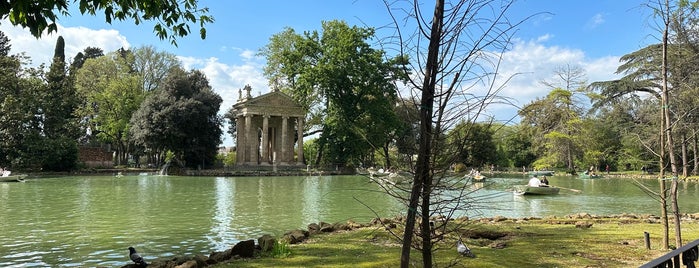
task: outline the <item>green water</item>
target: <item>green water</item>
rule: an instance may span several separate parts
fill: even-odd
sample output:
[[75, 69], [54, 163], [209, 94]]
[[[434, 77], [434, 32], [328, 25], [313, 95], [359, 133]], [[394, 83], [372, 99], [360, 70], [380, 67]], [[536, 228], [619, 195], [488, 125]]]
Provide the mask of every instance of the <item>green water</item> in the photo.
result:
[[[189, 254], [209, 254], [212, 250], [223, 251], [240, 240], [255, 239], [263, 234], [280, 235], [293, 228], [305, 228], [310, 223], [348, 221], [366, 222], [375, 216], [370, 207], [382, 216], [397, 216], [404, 210], [399, 203], [382, 193], [377, 185], [360, 176], [308, 177], [245, 177], [235, 178], [156, 176], [143, 176], [134, 175], [121, 178], [106, 176], [31, 179], [24, 183], [0, 183], [0, 267], [51, 267], [104, 266], [113, 267], [128, 264], [127, 247], [134, 246], [148, 259]], [[623, 213], [642, 213], [659, 214], [659, 205], [628, 180], [611, 179], [583, 180], [567, 177], [551, 177], [551, 184], [581, 190], [578, 192], [562, 190], [560, 195], [536, 197], [515, 196], [509, 191], [514, 184], [526, 184], [527, 178], [519, 176], [490, 178], [485, 182], [471, 185], [470, 199], [459, 214], [471, 217], [489, 217], [499, 215], [514, 217], [565, 215], [582, 212], [603, 215]], [[681, 182], [680, 187], [682, 213], [699, 212], [699, 185], [691, 182]], [[657, 180], [643, 181], [653, 189], [657, 189]]]
[[15, 265], [23, 267], [70, 266], [118, 266], [128, 264], [127, 247], [133, 246], [150, 258], [187, 254], [207, 254], [214, 250], [225, 250], [238, 241], [256, 238], [265, 233], [279, 235], [294, 228], [304, 228], [310, 223], [322, 221], [331, 222], [353, 220], [364, 223], [374, 217], [370, 210], [357, 202], [355, 198], [386, 214], [395, 215], [396, 202], [375, 191], [379, 188], [358, 177], [267, 177], [215, 178], [160, 176], [128, 176], [117, 178], [111, 177], [84, 177], [29, 180], [24, 183], [0, 183], [0, 268]]

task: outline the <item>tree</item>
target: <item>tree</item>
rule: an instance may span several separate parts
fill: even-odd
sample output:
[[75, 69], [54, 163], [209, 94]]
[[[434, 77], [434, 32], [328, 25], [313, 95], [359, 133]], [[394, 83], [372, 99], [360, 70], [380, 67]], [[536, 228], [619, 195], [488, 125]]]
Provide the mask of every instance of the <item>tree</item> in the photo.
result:
[[[463, 209], [471, 203], [464, 194], [442, 198], [437, 197], [451, 190], [462, 193], [471, 192], [450, 188], [443, 179], [446, 171], [457, 158], [444, 155], [447, 130], [460, 121], [476, 122], [488, 104], [498, 100], [497, 94], [502, 88], [495, 82], [501, 53], [509, 44], [512, 32], [519, 23], [512, 23], [504, 16], [513, 2], [471, 0], [445, 4], [444, 0], [436, 0], [433, 12], [423, 12], [421, 4], [416, 1], [397, 2], [387, 6], [388, 11], [400, 10], [405, 11], [406, 22], [394, 22], [398, 34], [392, 39], [396, 51], [406, 58], [409, 52], [412, 56], [404, 68], [416, 72], [408, 82], [412, 94], [419, 95], [419, 117], [420, 123], [419, 142], [415, 172], [408, 198], [403, 201], [407, 203], [405, 228], [402, 236], [401, 267], [409, 267], [411, 247], [416, 246], [422, 253], [423, 267], [432, 267], [432, 242], [442, 238], [432, 235], [429, 218], [437, 213], [450, 216], [458, 209]], [[418, 233], [419, 243], [412, 243], [418, 216], [421, 220]], [[400, 25], [415, 26], [414, 31], [402, 29]], [[446, 232], [445, 223], [436, 227]], [[430, 13], [433, 17], [422, 17]], [[457, 144], [461, 149], [465, 144]]]
[[462, 122], [456, 125], [447, 135], [450, 139], [449, 143], [456, 145], [448, 147], [460, 149], [455, 152], [459, 157], [456, 161], [462, 163], [470, 167], [480, 168], [489, 163], [494, 163], [496, 160], [496, 146], [493, 140], [494, 131], [493, 126], [489, 123], [484, 122], [480, 123]]
[[105, 55], [102, 49], [94, 47], [87, 47], [82, 51], [84, 52], [78, 52], [74, 58], [73, 57], [73, 62], [71, 64], [71, 74], [74, 76], [78, 69], [79, 69], [83, 66], [84, 62], [88, 59], [95, 58], [97, 58]]
[[78, 71], [76, 77], [76, 87], [83, 99], [83, 103], [77, 112], [95, 137], [102, 141], [113, 145], [116, 152], [116, 165], [126, 164], [126, 159], [129, 152], [129, 122], [133, 114], [139, 107], [145, 97], [138, 74], [131, 71], [132, 56], [122, 57], [119, 53], [113, 52], [101, 57], [88, 59]]
[[80, 135], [78, 124], [78, 118], [73, 114], [79, 105], [78, 100], [72, 80], [68, 75], [68, 71], [66, 67], [64, 50], [65, 44], [63, 37], [59, 36], [55, 47], [53, 60], [46, 76], [46, 89], [40, 97], [41, 111], [39, 115], [42, 117], [43, 136], [46, 140], [46, 145], [42, 148], [46, 148], [46, 153], [41, 154], [44, 160], [42, 166], [44, 170], [63, 171], [73, 169], [77, 163], [77, 140]]
[[180, 68], [173, 68], [159, 88], [153, 91], [141, 105], [131, 119], [130, 135], [137, 144], [155, 152], [173, 151], [176, 160], [187, 167], [202, 168], [213, 165], [221, 139], [221, 119], [217, 114], [219, 108], [222, 101], [221, 97], [210, 88], [208, 80], [200, 71], [185, 71]]
[[1, 57], [5, 57], [8, 56], [11, 49], [11, 46], [9, 38], [3, 33], [5, 32], [0, 31], [0, 55]]
[[47, 30], [49, 34], [57, 31], [57, 22], [60, 16], [70, 16], [69, 9], [69, 4], [77, 4], [80, 14], [88, 14], [93, 16], [103, 12], [106, 23], [110, 23], [114, 20], [131, 20], [137, 25], [146, 21], [155, 21], [154, 30], [155, 34], [162, 40], [167, 39], [175, 46], [177, 38], [186, 36], [191, 33], [190, 24], [198, 23], [200, 28], [199, 33], [202, 39], [206, 39], [206, 30], [205, 25], [214, 21], [213, 17], [209, 16], [207, 7], [200, 8], [197, 0], [167, 1], [144, 1], [114, 0], [98, 1], [82, 0], [70, 2], [59, 0], [37, 0], [28, 5], [25, 1], [11, 0], [2, 0], [0, 4], [0, 19], [9, 19], [10, 23], [29, 29], [32, 35], [38, 38]]
[[181, 64], [176, 55], [162, 51], [158, 51], [152, 46], [145, 46], [134, 49], [132, 52], [134, 59], [132, 65], [133, 70], [138, 73], [143, 84], [142, 89], [147, 92], [155, 90], [164, 79], [171, 69], [180, 66]]
[[579, 147], [574, 144], [575, 136], [580, 132], [580, 119], [582, 115], [582, 108], [577, 105], [573, 98], [573, 92], [565, 89], [557, 88], [550, 92], [545, 98], [536, 100], [524, 106], [518, 113], [522, 117], [521, 124], [533, 129], [533, 138], [532, 143], [536, 151], [537, 155], [541, 157], [534, 165], [538, 168], [564, 166], [571, 170], [574, 168], [574, 156], [580, 153]]
[[[672, 113], [677, 113], [675, 106], [670, 103], [681, 93], [683, 88], [691, 88], [696, 86], [688, 83], [697, 80], [690, 78], [692, 71], [696, 64], [693, 60], [685, 60], [695, 58], [696, 52], [691, 52], [695, 44], [686, 41], [690, 40], [691, 32], [681, 31], [683, 22], [692, 21], [683, 19], [695, 17], [696, 2], [688, 1], [671, 2], [667, 0], [658, 0], [648, 4], [648, 8], [652, 9], [658, 21], [657, 29], [661, 34], [661, 43], [650, 45], [638, 51], [626, 55], [621, 58], [623, 64], [618, 68], [618, 72], [623, 72], [627, 75], [618, 80], [595, 82], [592, 86], [600, 90], [607, 100], [628, 94], [633, 94], [637, 92], [648, 92], [658, 99], [660, 110], [660, 124], [659, 144], [658, 148], [652, 148], [659, 157], [660, 177], [664, 177], [668, 161], [671, 169], [672, 182], [670, 192], [672, 210], [675, 215], [675, 234], [677, 246], [681, 245], [681, 239], [679, 207], [677, 203], [677, 178], [678, 172], [675, 152], [675, 139], [673, 131], [679, 123], [674, 121]], [[659, 198], [664, 229], [663, 244], [664, 249], [669, 247], [669, 229], [667, 213], [667, 194], [666, 183], [663, 179], [660, 184], [660, 190], [656, 193]]]
[[302, 35], [296, 34], [293, 29], [287, 29], [273, 36], [268, 45], [259, 52], [266, 57], [268, 65], [264, 69], [265, 74], [273, 86], [287, 93], [302, 105], [309, 113], [306, 126], [319, 132], [318, 147], [315, 164], [321, 163], [339, 165], [356, 165], [370, 152], [381, 149], [386, 153], [387, 134], [393, 132], [399, 123], [393, 112], [393, 107], [397, 99], [395, 82], [405, 78], [405, 72], [397, 67], [403, 58], [385, 59], [384, 51], [373, 48], [366, 41], [374, 37], [375, 30], [371, 28], [352, 27], [341, 21], [322, 22], [322, 31], [307, 32]]

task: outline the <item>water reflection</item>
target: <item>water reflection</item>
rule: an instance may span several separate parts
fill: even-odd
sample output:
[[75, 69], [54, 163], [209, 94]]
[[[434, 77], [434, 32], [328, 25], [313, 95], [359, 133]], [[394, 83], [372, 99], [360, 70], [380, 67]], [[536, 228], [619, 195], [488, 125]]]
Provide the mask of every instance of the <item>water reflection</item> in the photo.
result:
[[235, 181], [220, 177], [216, 177], [214, 186], [215, 196], [215, 208], [212, 221], [211, 234], [207, 238], [214, 248], [225, 248], [230, 245], [229, 243], [234, 240], [231, 230], [231, 224], [236, 207], [232, 206], [233, 198], [232, 192], [235, 192]]

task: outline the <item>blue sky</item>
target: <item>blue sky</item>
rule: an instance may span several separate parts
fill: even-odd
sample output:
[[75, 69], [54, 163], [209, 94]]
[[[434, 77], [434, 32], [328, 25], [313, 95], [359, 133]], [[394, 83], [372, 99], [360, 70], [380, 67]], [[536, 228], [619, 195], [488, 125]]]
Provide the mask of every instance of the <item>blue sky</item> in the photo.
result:
[[[207, 75], [213, 88], [225, 99], [220, 112], [225, 113], [237, 99], [237, 90], [250, 83], [255, 95], [270, 91], [261, 71], [265, 61], [255, 55], [268, 41], [270, 37], [288, 27], [300, 32], [320, 29], [322, 20], [342, 19], [351, 25], [379, 27], [391, 22], [386, 8], [381, 0], [285, 1], [236, 1], [202, 0], [200, 6], [208, 6], [216, 21], [206, 26], [208, 35], [204, 41], [199, 38], [197, 25], [193, 29], [193, 35], [178, 40], [178, 48], [166, 41], [159, 40], [152, 31], [152, 23], [136, 25], [129, 21], [106, 24], [103, 17], [82, 16], [76, 11], [69, 17], [59, 18], [59, 32], [36, 39], [26, 30], [12, 26], [6, 21], [1, 21], [0, 28], [11, 40], [13, 53], [24, 52], [32, 58], [35, 65], [50, 62], [57, 36], [62, 35], [66, 42], [66, 56], [71, 57], [88, 46], [101, 47], [107, 52], [123, 47], [153, 46], [160, 50], [177, 54], [186, 67], [200, 69]], [[521, 73], [507, 84], [503, 94], [517, 100], [519, 107], [546, 95], [549, 90], [538, 82], [552, 77], [555, 67], [570, 64], [585, 69], [588, 82], [612, 79], [619, 76], [614, 74], [620, 57], [657, 41], [658, 32], [654, 29], [650, 10], [644, 6], [646, 0], [608, 0], [590, 1], [568, 0], [520, 0], [515, 3], [508, 16], [513, 21], [533, 16], [519, 27], [512, 48], [504, 54], [503, 73]], [[517, 109], [505, 109], [499, 112], [504, 117], [515, 115]], [[231, 137], [226, 137], [223, 145], [232, 146]], [[424, 5], [431, 9], [433, 3], [429, 1]]]

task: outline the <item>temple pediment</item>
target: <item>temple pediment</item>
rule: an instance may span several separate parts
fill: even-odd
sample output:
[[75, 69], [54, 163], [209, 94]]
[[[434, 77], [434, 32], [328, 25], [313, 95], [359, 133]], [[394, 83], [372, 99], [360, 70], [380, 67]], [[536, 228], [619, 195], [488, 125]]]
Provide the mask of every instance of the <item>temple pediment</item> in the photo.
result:
[[295, 102], [291, 97], [284, 93], [279, 91], [275, 91], [253, 98], [248, 98], [236, 103], [233, 107], [235, 111], [236, 115], [256, 114], [261, 115], [273, 115], [297, 117], [305, 116], [305, 113], [302, 107]]

